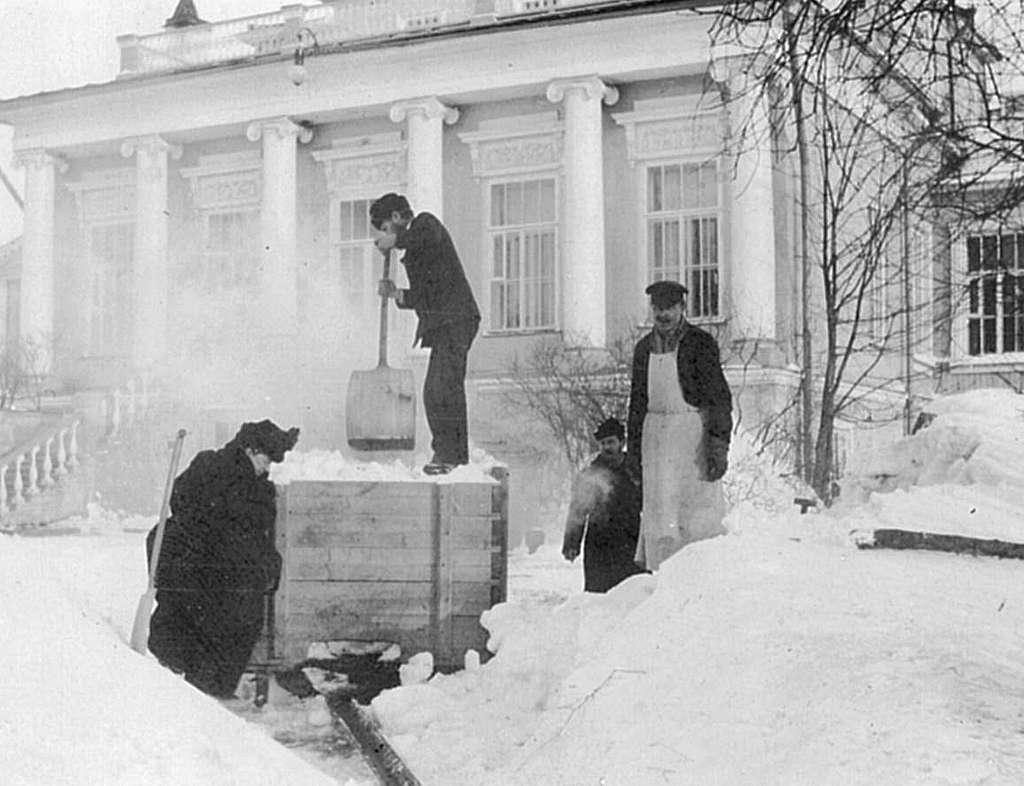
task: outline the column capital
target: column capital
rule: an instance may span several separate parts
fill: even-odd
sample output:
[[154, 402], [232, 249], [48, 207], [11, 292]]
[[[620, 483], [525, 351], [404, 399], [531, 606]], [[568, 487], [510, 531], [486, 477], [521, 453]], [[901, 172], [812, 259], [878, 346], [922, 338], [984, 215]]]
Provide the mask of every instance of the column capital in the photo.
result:
[[169, 142], [159, 135], [153, 134], [129, 138], [122, 141], [120, 152], [123, 158], [130, 158], [138, 152], [151, 156], [166, 152], [173, 160], [179, 160], [183, 152], [182, 146]]
[[459, 119], [459, 112], [456, 108], [447, 106], [434, 97], [422, 98], [398, 102], [392, 105], [389, 111], [390, 120], [395, 123], [404, 122], [410, 115], [421, 114], [430, 120], [441, 119], [448, 125], [454, 124]]
[[613, 86], [606, 83], [597, 76], [588, 76], [554, 80], [547, 85], [546, 94], [547, 100], [553, 103], [561, 103], [569, 92], [576, 91], [581, 91], [587, 100], [602, 100], [607, 105], [612, 106], [618, 101], [619, 91]]
[[61, 173], [65, 173], [69, 167], [67, 160], [61, 155], [52, 153], [44, 148], [32, 148], [15, 152], [15, 163], [22, 168], [35, 171], [50, 167]]
[[263, 138], [275, 137], [279, 140], [284, 140], [288, 138], [296, 139], [303, 144], [307, 144], [312, 141], [314, 134], [313, 127], [297, 122], [286, 116], [253, 121], [246, 129], [246, 138], [253, 142]]

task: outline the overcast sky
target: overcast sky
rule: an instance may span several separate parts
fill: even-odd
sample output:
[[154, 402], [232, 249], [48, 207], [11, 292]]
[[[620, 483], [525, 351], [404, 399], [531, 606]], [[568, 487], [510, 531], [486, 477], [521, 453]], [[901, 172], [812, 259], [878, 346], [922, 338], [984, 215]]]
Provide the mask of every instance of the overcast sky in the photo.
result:
[[[145, 34], [159, 32], [176, 7], [178, 0], [0, 0], [0, 49], [3, 65], [0, 69], [0, 99], [71, 87], [89, 83], [112, 81], [115, 77], [120, 63], [116, 36], [127, 33]], [[199, 16], [210, 22], [242, 17], [279, 9], [288, 0], [194, 0]], [[0, 244], [21, 234], [21, 213], [4, 188], [0, 185]], [[23, 185], [21, 172], [13, 163], [11, 153], [12, 128], [0, 124], [0, 165], [21, 191]], [[314, 0], [304, 0], [306, 5], [315, 4]]]

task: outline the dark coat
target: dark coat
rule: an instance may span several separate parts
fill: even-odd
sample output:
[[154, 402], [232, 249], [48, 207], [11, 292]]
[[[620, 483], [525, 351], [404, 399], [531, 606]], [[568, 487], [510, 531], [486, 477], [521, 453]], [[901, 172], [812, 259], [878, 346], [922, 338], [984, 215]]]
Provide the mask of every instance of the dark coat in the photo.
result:
[[417, 215], [396, 243], [396, 247], [404, 250], [403, 262], [409, 281], [409, 288], [405, 290], [399, 307], [414, 309], [419, 319], [414, 343], [420, 342], [424, 347], [432, 346], [431, 337], [438, 329], [455, 322], [480, 320], [480, 313], [452, 239], [443, 224], [432, 214], [425, 212]]
[[[170, 503], [171, 514], [166, 523], [156, 582], [158, 588], [189, 589], [231, 589], [263, 591], [275, 588], [279, 580], [282, 560], [272, 541], [276, 514], [275, 487], [266, 476], [257, 476], [245, 451], [233, 442], [216, 451], [209, 450], [198, 453], [187, 469], [174, 481]], [[155, 532], [155, 527], [147, 542], [148, 557]]]
[[[678, 344], [677, 357], [679, 385], [685, 401], [700, 410], [703, 422], [704, 446], [705, 451], [727, 454], [732, 432], [732, 401], [730, 389], [722, 371], [718, 344], [709, 333], [693, 325], [687, 324]], [[628, 418], [628, 452], [639, 461], [642, 456], [642, 431], [648, 403], [648, 370], [653, 338], [653, 331], [639, 340], [634, 351]]]
[[[276, 510], [274, 485], [264, 476], [258, 476], [243, 448], [235, 441], [218, 450], [200, 452], [172, 485], [171, 514], [167, 521], [156, 575], [157, 605], [150, 622], [149, 650], [167, 667], [184, 675], [186, 680], [204, 692], [221, 697], [232, 696], [263, 628], [267, 594], [278, 586], [282, 561], [272, 542]], [[147, 537], [147, 557], [151, 559], [156, 527]]]
[[631, 575], [645, 572], [633, 562], [640, 526], [641, 490], [639, 474], [634, 463], [628, 455], [620, 465], [615, 466], [602, 455], [598, 455], [575, 481], [562, 547], [577, 552], [583, 540], [584, 590], [591, 592], [605, 592]]

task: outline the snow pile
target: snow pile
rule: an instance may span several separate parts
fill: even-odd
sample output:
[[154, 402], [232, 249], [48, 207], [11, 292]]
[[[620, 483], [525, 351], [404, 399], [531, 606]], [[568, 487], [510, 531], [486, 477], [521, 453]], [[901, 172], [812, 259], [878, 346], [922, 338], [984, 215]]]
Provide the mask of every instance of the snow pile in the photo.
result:
[[991, 525], [1016, 526], [1024, 519], [1024, 486], [1016, 472], [1024, 422], [1012, 414], [1020, 399], [988, 394], [936, 403], [937, 419], [912, 449], [898, 445], [887, 451], [884, 467], [896, 476], [940, 485], [871, 496], [868, 504], [801, 516], [794, 506], [779, 514], [746, 502], [730, 511], [729, 535], [687, 546], [653, 576], [634, 576], [606, 595], [573, 594], [556, 606], [528, 594], [483, 614], [494, 657], [479, 668], [385, 691], [372, 706], [396, 748], [426, 786], [476, 786], [727, 783], [731, 786], [810, 783], [854, 785], [1011, 784], [1024, 783], [1024, 741], [1019, 732], [1024, 686], [1020, 631], [1024, 625], [1024, 590], [1019, 563], [921, 552], [858, 551], [848, 535], [850, 526], [882, 526], [899, 515], [896, 500], [931, 491], [940, 505], [924, 523], [932, 525], [958, 491], [973, 489]]
[[843, 483], [843, 496], [861, 502], [874, 492], [888, 492], [897, 489], [906, 490], [915, 485], [974, 484], [1024, 486], [1024, 397], [1009, 390], [984, 390], [941, 398], [926, 410], [936, 417], [928, 426], [884, 449], [851, 457], [848, 476]]
[[411, 481], [486, 483], [495, 482], [491, 472], [499, 463], [491, 456], [480, 450], [472, 451], [470, 463], [456, 468], [447, 475], [426, 475], [421, 468], [423, 461], [411, 466], [406, 459], [396, 458], [388, 462], [355, 460], [347, 457], [340, 451], [320, 450], [300, 451], [294, 450], [287, 453], [283, 462], [271, 465], [270, 478], [275, 484], [286, 485], [294, 481], [345, 481], [368, 482]]
[[[15, 786], [159, 785], [238, 786], [245, 784], [328, 784], [336, 782], [274, 742], [258, 727], [244, 721], [158, 665], [154, 659], [138, 655], [125, 644], [136, 602], [146, 583], [141, 535], [122, 535], [110, 544], [104, 538], [0, 539], [0, 637], [0, 659], [8, 676], [0, 685], [0, 767], [3, 783]], [[83, 559], [83, 543], [92, 543], [94, 559]]]

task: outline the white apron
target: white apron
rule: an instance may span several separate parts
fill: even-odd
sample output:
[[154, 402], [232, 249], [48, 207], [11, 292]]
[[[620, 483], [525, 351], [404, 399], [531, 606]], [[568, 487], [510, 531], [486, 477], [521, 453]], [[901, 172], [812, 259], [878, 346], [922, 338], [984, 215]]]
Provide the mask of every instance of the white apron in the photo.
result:
[[698, 409], [685, 402], [678, 380], [677, 352], [650, 354], [648, 376], [648, 404], [642, 435], [643, 503], [641, 530], [635, 557], [637, 564], [655, 571], [663, 561], [689, 543], [723, 534], [725, 530], [722, 524], [726, 509], [721, 481], [709, 482], [700, 479], [702, 459], [701, 452], [703, 425]]

